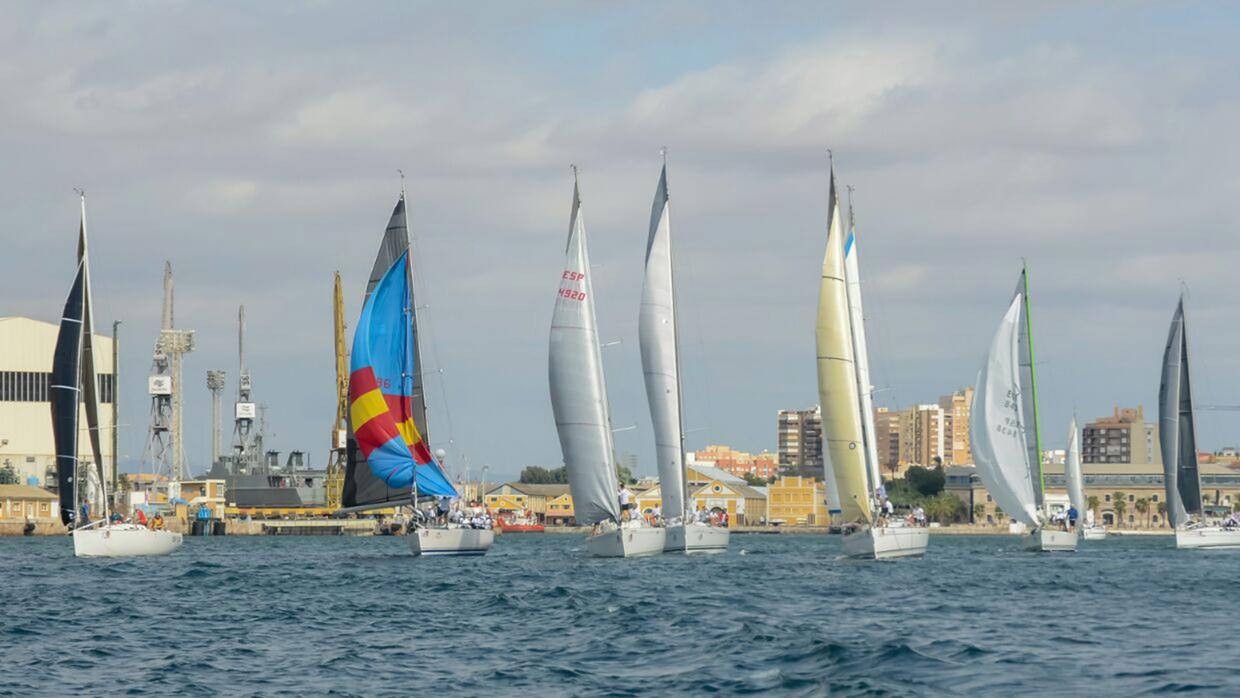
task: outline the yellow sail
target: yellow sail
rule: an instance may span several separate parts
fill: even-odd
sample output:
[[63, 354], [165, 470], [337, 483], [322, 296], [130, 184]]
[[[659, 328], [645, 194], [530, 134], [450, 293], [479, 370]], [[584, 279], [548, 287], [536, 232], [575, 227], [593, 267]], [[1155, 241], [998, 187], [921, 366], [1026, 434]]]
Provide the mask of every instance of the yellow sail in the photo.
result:
[[818, 375], [824, 446], [830, 465], [827, 471], [835, 480], [826, 484], [837, 489], [844, 521], [872, 520], [871, 496], [868, 489], [858, 392], [844, 268], [844, 227], [835, 193], [833, 176], [830, 199], [831, 214], [826, 251], [823, 263], [816, 330]]

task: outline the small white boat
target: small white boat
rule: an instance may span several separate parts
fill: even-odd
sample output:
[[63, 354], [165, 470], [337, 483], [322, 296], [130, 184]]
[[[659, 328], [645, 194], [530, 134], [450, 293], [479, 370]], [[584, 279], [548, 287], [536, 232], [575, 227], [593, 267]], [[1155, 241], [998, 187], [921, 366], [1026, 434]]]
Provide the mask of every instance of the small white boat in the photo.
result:
[[407, 537], [413, 555], [438, 556], [450, 556], [485, 555], [494, 542], [494, 532], [489, 529], [477, 529], [450, 524], [445, 527], [416, 527]]
[[1107, 537], [1107, 530], [1105, 526], [1097, 525], [1084, 525], [1081, 530], [1081, 538], [1085, 540], [1105, 540]]
[[687, 524], [678, 523], [666, 527], [666, 533], [665, 552], [683, 552], [687, 554], [703, 553], [707, 554], [722, 553], [728, 549], [730, 537], [730, 531], [726, 528], [714, 526], [698, 522], [691, 522]]
[[163, 530], [152, 530], [137, 524], [120, 523], [80, 529], [72, 532], [75, 556], [80, 557], [114, 557], [157, 556], [168, 555], [182, 545], [182, 534]]
[[843, 546], [848, 557], [877, 560], [906, 557], [919, 557], [925, 554], [928, 543], [928, 529], [923, 527], [905, 526], [886, 526], [870, 527], [866, 526], [843, 534]]
[[590, 554], [597, 557], [618, 557], [623, 558], [638, 557], [662, 554], [665, 548], [667, 528], [625, 524], [617, 528], [613, 528], [587, 538], [586, 547]]
[[1240, 548], [1240, 528], [1227, 528], [1220, 526], [1207, 524], [1175, 529], [1176, 547], [1180, 549], [1229, 549]]
[[1037, 528], [1022, 538], [1022, 548], [1028, 551], [1039, 552], [1073, 552], [1077, 550], [1078, 537], [1074, 532], [1043, 528]]

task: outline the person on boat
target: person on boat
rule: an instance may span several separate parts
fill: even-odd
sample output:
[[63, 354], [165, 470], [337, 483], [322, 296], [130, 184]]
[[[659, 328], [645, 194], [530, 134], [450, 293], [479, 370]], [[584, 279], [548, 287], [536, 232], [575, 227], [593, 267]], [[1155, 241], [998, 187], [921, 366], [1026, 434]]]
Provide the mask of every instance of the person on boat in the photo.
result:
[[919, 505], [914, 508], [912, 512], [914, 523], [919, 526], [926, 526], [926, 516], [924, 508]]
[[729, 525], [729, 517], [728, 512], [724, 511], [720, 513], [720, 523], [721, 527], [727, 528]]
[[894, 505], [889, 498], [885, 498], [882, 504], [882, 508], [884, 516], [889, 518], [894, 515]]
[[157, 512], [151, 522], [151, 529], [158, 531], [164, 530], [164, 520], [161, 513]]
[[438, 523], [446, 523], [448, 515], [452, 505], [451, 500], [447, 497], [439, 497], [437, 505], [438, 511]]
[[110, 522], [113, 524], [118, 524], [122, 522], [123, 518], [119, 512], [114, 511], [109, 518]]
[[622, 515], [627, 520], [631, 520], [635, 514], [635, 505], [631, 502], [632, 494], [627, 488], [623, 482], [619, 482], [618, 498]]
[[84, 500], [81, 505], [80, 510], [80, 520], [79, 525], [85, 525], [90, 523], [90, 502]]
[[1070, 506], [1067, 512], [1068, 525], [1068, 529], [1074, 531], [1076, 530], [1079, 513], [1074, 506]]
[[652, 510], [651, 517], [653, 523], [657, 523], [661, 521], [662, 517], [661, 505], [656, 505]]
[[137, 521], [139, 525], [144, 526], [148, 526], [148, 520], [146, 515], [144, 511], [139, 507], [136, 511]]

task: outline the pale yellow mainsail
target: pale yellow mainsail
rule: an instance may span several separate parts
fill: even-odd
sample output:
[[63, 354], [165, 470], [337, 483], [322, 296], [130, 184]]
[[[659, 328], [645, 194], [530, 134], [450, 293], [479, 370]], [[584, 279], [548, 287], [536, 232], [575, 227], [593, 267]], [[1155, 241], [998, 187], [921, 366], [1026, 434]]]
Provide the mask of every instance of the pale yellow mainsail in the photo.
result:
[[830, 200], [831, 213], [826, 250], [823, 263], [816, 330], [818, 375], [824, 444], [834, 482], [828, 482], [826, 486], [837, 488], [844, 521], [872, 520], [871, 496], [868, 489], [858, 390], [844, 266], [844, 240], [845, 228], [835, 194], [834, 178], [832, 177]]

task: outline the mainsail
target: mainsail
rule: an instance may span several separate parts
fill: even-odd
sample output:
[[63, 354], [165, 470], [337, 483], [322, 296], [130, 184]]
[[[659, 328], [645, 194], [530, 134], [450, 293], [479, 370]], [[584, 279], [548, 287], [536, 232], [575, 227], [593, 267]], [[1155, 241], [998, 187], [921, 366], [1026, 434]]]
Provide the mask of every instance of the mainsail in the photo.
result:
[[824, 470], [829, 486], [837, 491], [843, 517], [848, 521], [869, 521], [873, 519], [872, 496], [868, 481], [857, 369], [855, 363], [855, 341], [845, 272], [844, 227], [837, 198], [834, 175], [832, 170], [829, 197], [829, 231], [822, 269], [816, 330], [817, 364], [824, 447]]
[[971, 445], [978, 474], [995, 502], [1011, 517], [1030, 526], [1038, 526], [1038, 509], [1030, 467], [1022, 392], [1019, 341], [1023, 295], [1019, 293], [1013, 300], [994, 337], [985, 363], [978, 377], [970, 414]]
[[1086, 501], [1084, 497], [1083, 480], [1080, 457], [1079, 438], [1077, 423], [1075, 417], [1071, 421], [1069, 438], [1065, 462], [1065, 477], [1070, 505], [1077, 510], [1078, 519], [1082, 519], [1086, 510]]
[[849, 213], [849, 233], [845, 247], [845, 262], [844, 267], [847, 284], [850, 324], [853, 339], [854, 359], [860, 402], [861, 421], [870, 485], [876, 489], [882, 482], [877, 449], [877, 440], [872, 395], [873, 391], [870, 376], [860, 278], [858, 246], [850, 196]]
[[1201, 517], [1203, 510], [1196, 448], [1183, 296], [1181, 297], [1173, 316], [1164, 353], [1160, 387], [1159, 408], [1160, 444], [1163, 463], [1168, 517], [1173, 528], [1185, 525], [1192, 516]]
[[49, 392], [55, 446], [60, 514], [63, 523], [70, 527], [77, 518], [78, 432], [84, 298], [84, 265], [79, 262], [74, 282], [64, 306], [54, 353]]
[[573, 500], [575, 517], [579, 524], [591, 524], [606, 520], [620, 521], [617, 491], [618, 479], [594, 305], [590, 266], [578, 184], [575, 179], [565, 266], [557, 293], [550, 334], [549, 359], [550, 397]]
[[425, 436], [426, 414], [423, 396], [420, 357], [417, 344], [417, 321], [403, 192], [391, 217], [367, 285], [365, 303], [355, 331], [351, 354], [349, 389], [349, 432], [345, 480], [342, 495], [342, 508], [357, 510], [409, 504], [416, 495], [458, 496], [457, 492], [432, 456]]
[[656, 190], [651, 214], [639, 319], [639, 339], [645, 384], [652, 420], [664, 516], [670, 519], [682, 516], [685, 512], [685, 480], [683, 456], [684, 437], [679, 365], [679, 354], [666, 163], [664, 163]]
[[[93, 330], [85, 213], [85, 199], [82, 195], [77, 272], [63, 310], [55, 348], [49, 386], [49, 394], [56, 456], [59, 504], [62, 521], [69, 527], [76, 521], [78, 504], [84, 498], [93, 499], [97, 516], [107, 517], [106, 479], [100, 444], [98, 413], [98, 395], [99, 385], [94, 363]], [[92, 493], [85, 483], [80, 483], [79, 452], [80, 409], [85, 406], [86, 429], [98, 478], [98, 487]]]

